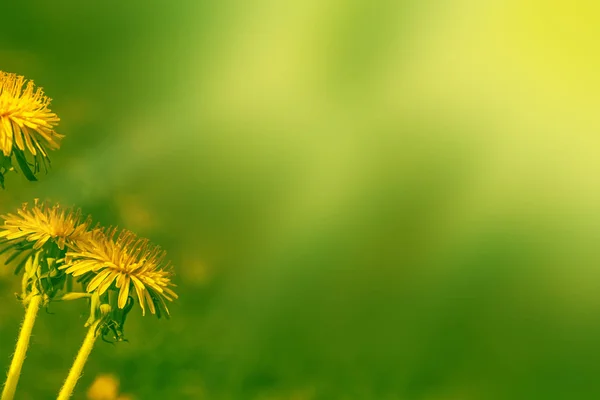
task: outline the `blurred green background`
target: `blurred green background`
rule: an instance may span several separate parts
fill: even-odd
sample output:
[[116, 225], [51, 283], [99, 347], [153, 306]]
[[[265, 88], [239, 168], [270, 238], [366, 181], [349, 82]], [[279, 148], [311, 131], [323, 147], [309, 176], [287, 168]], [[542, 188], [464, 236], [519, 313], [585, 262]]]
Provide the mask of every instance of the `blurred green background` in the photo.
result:
[[[0, 213], [12, 212], [21, 203], [38, 197], [80, 207], [102, 224], [124, 226], [164, 246], [176, 266], [179, 300], [172, 307], [171, 321], [131, 314], [125, 331], [131, 343], [96, 345], [74, 397], [82, 400], [97, 374], [118, 375], [122, 391], [137, 399], [379, 399], [386, 400], [591, 399], [600, 397], [600, 89], [600, 6], [596, 0], [510, 0], [501, 2], [469, 0], [140, 1], [12, 1], [3, 5], [0, 32], [0, 69], [32, 78], [53, 99], [52, 108], [62, 120], [58, 131], [66, 135], [61, 150], [52, 154], [53, 170], [34, 184], [13, 173], [0, 195]], [[39, 317], [17, 394], [17, 399], [53, 399], [84, 336], [84, 304], [56, 304]], [[8, 267], [0, 269], [0, 359], [8, 367], [23, 310], [13, 296], [19, 283]]]

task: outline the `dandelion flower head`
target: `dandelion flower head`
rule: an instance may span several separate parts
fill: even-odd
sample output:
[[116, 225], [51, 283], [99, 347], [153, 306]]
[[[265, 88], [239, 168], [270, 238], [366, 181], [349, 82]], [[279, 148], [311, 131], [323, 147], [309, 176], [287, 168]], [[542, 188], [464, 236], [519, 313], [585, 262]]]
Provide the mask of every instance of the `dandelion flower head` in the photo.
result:
[[53, 205], [48, 202], [41, 202], [36, 199], [32, 207], [25, 202], [16, 214], [9, 214], [0, 216], [4, 219], [4, 224], [0, 226], [0, 243], [4, 243], [13, 248], [38, 250], [48, 243], [53, 243], [61, 250], [65, 250], [66, 246], [86, 239], [89, 234], [90, 218], [82, 219], [81, 211], [68, 208], [63, 208], [58, 204]]
[[135, 293], [144, 316], [147, 305], [151, 313], [159, 317], [164, 313], [168, 318], [169, 312], [165, 300], [172, 301], [178, 297], [171, 287], [175, 286], [171, 281], [172, 271], [170, 267], [170, 263], [165, 261], [166, 253], [157, 246], [152, 245], [147, 239], [138, 237], [132, 232], [124, 230], [117, 234], [117, 228], [110, 228], [103, 231], [94, 231], [91, 240], [78, 242], [73, 250], [66, 252], [66, 262], [58, 269], [64, 269], [66, 273], [76, 277], [81, 277], [81, 281], [86, 285], [86, 291], [90, 293], [97, 292], [101, 297], [110, 289], [118, 291], [118, 309], [125, 308], [129, 295]]
[[54, 128], [60, 120], [49, 108], [51, 99], [46, 96], [42, 88], [35, 88], [33, 81], [27, 80], [22, 76], [0, 71], [0, 150], [6, 158], [11, 156], [15, 148], [22, 151], [28, 150], [34, 156], [40, 153], [43, 157], [47, 157], [47, 149], [55, 150], [60, 147], [59, 141], [64, 137], [55, 132]]

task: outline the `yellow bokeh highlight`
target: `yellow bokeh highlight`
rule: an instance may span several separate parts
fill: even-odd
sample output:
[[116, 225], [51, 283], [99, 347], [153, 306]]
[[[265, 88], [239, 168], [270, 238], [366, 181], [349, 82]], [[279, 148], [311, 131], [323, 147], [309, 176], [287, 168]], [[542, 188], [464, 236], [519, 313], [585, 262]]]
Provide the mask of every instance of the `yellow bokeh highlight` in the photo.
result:
[[97, 376], [92, 384], [87, 391], [87, 400], [133, 400], [133, 398], [128, 395], [119, 393], [120, 384], [119, 380], [116, 376], [109, 374], [102, 374]]

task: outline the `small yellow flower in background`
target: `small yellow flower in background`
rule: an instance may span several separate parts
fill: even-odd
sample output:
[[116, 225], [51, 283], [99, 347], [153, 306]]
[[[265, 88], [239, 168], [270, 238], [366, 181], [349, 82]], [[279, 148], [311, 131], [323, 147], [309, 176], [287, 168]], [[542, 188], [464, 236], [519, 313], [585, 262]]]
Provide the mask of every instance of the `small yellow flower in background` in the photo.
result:
[[[48, 150], [57, 150], [60, 146], [60, 140], [65, 136], [57, 133], [54, 129], [60, 120], [49, 108], [51, 101], [40, 87], [35, 88], [33, 81], [27, 80], [22, 76], [11, 73], [0, 71], [0, 154], [9, 160], [14, 155], [21, 170], [29, 180], [35, 180], [35, 173], [39, 171], [40, 164], [46, 165], [48, 161]], [[25, 151], [33, 157], [34, 172], [30, 170]], [[3, 165], [6, 170], [11, 169]]]
[[172, 273], [169, 262], [165, 262], [166, 252], [153, 245], [146, 239], [137, 237], [134, 233], [124, 230], [117, 235], [117, 228], [100, 231], [94, 231], [90, 240], [77, 242], [73, 250], [67, 252], [65, 264], [58, 268], [75, 277], [82, 277], [81, 281], [87, 284], [86, 291], [90, 293], [96, 292], [100, 297], [109, 290], [113, 284], [118, 292], [118, 309], [126, 308], [128, 298], [134, 290], [143, 314], [147, 305], [151, 313], [159, 317], [164, 313], [168, 318], [169, 312], [165, 300], [174, 301], [178, 296], [169, 288], [175, 286], [171, 281]]
[[118, 378], [113, 375], [105, 374], [101, 375], [98, 375], [87, 391], [87, 400], [132, 400], [130, 396], [122, 394], [119, 394], [119, 388], [120, 384]]

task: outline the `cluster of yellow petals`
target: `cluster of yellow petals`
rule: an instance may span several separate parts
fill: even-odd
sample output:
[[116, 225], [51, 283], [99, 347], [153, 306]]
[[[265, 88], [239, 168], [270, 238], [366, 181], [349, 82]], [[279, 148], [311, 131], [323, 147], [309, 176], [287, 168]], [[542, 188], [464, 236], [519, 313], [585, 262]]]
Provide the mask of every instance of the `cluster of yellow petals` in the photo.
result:
[[72, 244], [76, 242], [84, 241], [89, 234], [88, 229], [91, 223], [90, 219], [82, 220], [80, 209], [76, 210], [61, 208], [58, 204], [52, 205], [47, 202], [40, 202], [36, 199], [32, 208], [26, 203], [14, 214], [3, 215], [4, 225], [0, 227], [0, 241], [11, 243], [28, 242], [33, 243], [33, 250], [39, 249], [50, 240], [54, 241], [61, 251], [65, 248], [65, 244]]
[[22, 151], [28, 150], [33, 156], [40, 155], [47, 158], [47, 149], [55, 150], [60, 147], [60, 141], [64, 136], [55, 132], [54, 128], [60, 120], [48, 107], [51, 101], [44, 93], [41, 87], [35, 88], [33, 81], [27, 80], [22, 76], [0, 71], [0, 150], [4, 156], [10, 157], [13, 153], [15, 147]]
[[97, 292], [100, 296], [104, 293], [114, 284], [118, 291], [118, 307], [122, 309], [126, 306], [129, 295], [134, 290], [140, 306], [144, 315], [147, 304], [151, 313], [159, 316], [164, 312], [168, 317], [169, 313], [165, 300], [173, 301], [177, 296], [170, 287], [175, 286], [171, 281], [171, 271], [169, 267], [169, 263], [165, 263], [166, 252], [153, 245], [146, 239], [137, 237], [134, 233], [124, 230], [117, 234], [117, 228], [100, 231], [94, 231], [91, 240], [78, 242], [73, 250], [66, 253], [66, 262], [59, 268], [76, 277], [82, 276], [87, 282], [86, 292]]

